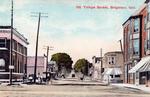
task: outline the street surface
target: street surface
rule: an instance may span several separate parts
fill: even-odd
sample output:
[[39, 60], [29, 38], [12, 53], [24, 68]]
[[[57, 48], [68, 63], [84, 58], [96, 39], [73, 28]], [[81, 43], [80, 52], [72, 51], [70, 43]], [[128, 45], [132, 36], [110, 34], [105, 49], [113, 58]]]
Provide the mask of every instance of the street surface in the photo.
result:
[[0, 85], [0, 97], [150, 97], [150, 94], [142, 92], [143, 91], [138, 90], [122, 88], [120, 88], [109, 86], [89, 86], [69, 85], [30, 85], [12, 86], [8, 86]]

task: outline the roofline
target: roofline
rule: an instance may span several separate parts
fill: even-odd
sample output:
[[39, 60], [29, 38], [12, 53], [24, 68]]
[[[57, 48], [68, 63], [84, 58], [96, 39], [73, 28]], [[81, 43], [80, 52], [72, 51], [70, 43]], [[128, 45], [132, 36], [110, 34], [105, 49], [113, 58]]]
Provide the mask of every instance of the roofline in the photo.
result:
[[[14, 32], [17, 32], [15, 34], [17, 35], [18, 33], [18, 36], [21, 36], [18, 38], [22, 39], [28, 46], [29, 43], [27, 39], [28, 38], [26, 38], [14, 28], [13, 27]], [[11, 29], [11, 26], [0, 26], [0, 29]]]
[[113, 52], [108, 52], [103, 55], [106, 55], [112, 53], [117, 53], [121, 54], [123, 52], [121, 51], [111, 51]]
[[142, 15], [134, 15], [136, 16], [131, 16], [121, 25], [123, 26], [131, 19], [133, 19], [138, 18], [144, 16]]
[[126, 23], [126, 21], [127, 23], [129, 19], [130, 20], [132, 18], [136, 17], [141, 16], [140, 13], [146, 6], [148, 4], [146, 3], [150, 1], [150, 0], [147, 0], [143, 3], [145, 4], [142, 4], [138, 10], [137, 10], [132, 14], [131, 15], [122, 25], [124, 26]]

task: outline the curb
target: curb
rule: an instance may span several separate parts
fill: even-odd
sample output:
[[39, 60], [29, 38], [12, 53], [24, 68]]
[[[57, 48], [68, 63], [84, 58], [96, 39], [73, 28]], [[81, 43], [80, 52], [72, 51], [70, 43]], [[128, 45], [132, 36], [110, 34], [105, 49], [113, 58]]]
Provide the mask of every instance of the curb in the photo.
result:
[[52, 84], [50, 85], [63, 86], [65, 85], [68, 86], [70, 85], [71, 86], [109, 86], [106, 84], [73, 84], [69, 83], [65, 83], [63, 84]]
[[127, 86], [122, 86], [125, 88], [136, 90], [139, 90], [144, 91], [138, 88], [131, 87]]

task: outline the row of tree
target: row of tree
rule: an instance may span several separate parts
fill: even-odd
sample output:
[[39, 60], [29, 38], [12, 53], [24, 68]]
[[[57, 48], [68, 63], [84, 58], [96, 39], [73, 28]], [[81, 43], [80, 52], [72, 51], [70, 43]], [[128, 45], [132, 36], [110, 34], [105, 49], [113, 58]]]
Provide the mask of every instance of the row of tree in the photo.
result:
[[80, 72], [84, 74], [84, 75], [88, 75], [88, 69], [92, 67], [92, 65], [89, 61], [84, 58], [80, 59], [76, 61], [73, 67], [72, 66], [73, 62], [71, 57], [66, 53], [57, 53], [52, 55], [51, 61], [55, 61], [57, 63], [58, 67], [58, 72], [61, 72], [63, 66], [64, 68], [65, 66], [65, 70], [68, 72], [71, 72], [72, 69], [76, 70], [74, 71], [76, 72]]

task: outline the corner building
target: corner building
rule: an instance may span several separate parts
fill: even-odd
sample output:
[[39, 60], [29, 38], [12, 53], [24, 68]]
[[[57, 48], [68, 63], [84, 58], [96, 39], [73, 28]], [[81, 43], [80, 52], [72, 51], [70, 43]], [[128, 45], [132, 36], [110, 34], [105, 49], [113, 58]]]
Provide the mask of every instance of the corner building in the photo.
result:
[[[22, 80], [23, 76], [26, 76], [27, 72], [27, 45], [29, 44], [26, 38], [15, 29], [13, 29], [13, 33], [12, 48], [12, 65], [14, 65], [13, 74], [12, 72], [13, 82], [14, 80], [17, 81]], [[10, 47], [11, 31], [11, 26], [0, 26], [0, 81], [9, 81], [9, 73], [10, 57]]]

